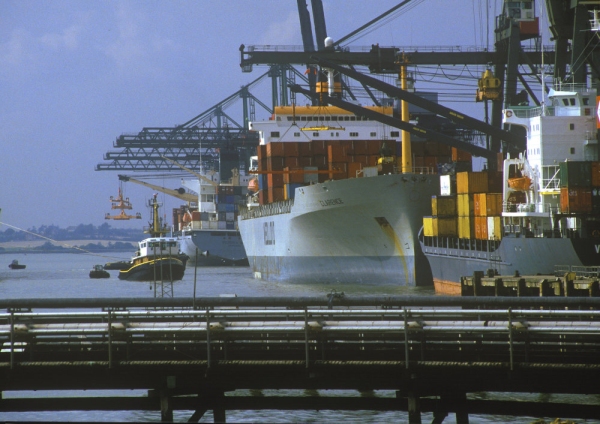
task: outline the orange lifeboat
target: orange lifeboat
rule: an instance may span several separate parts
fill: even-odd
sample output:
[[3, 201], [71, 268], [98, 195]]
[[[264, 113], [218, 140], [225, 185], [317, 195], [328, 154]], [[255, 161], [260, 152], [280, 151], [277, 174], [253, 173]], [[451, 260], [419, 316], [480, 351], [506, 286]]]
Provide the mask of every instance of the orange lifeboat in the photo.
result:
[[188, 223], [192, 221], [192, 217], [189, 211], [188, 211], [183, 215], [182, 220], [184, 223]]
[[520, 177], [516, 178], [512, 178], [508, 179], [508, 186], [514, 190], [523, 191], [528, 191], [531, 186], [531, 179], [528, 177]]
[[256, 178], [254, 178], [250, 180], [248, 184], [248, 190], [251, 192], [256, 192], [259, 190], [258, 181]]

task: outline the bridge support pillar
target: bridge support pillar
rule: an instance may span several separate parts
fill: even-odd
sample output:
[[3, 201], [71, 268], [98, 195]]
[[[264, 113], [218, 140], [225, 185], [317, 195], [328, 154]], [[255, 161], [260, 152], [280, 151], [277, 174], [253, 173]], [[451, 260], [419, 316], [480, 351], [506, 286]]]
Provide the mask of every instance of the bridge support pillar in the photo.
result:
[[408, 402], [408, 424], [421, 424], [421, 417], [420, 398], [412, 393], [410, 393], [407, 398]]
[[173, 406], [171, 394], [169, 390], [160, 390], [160, 398], [161, 418], [161, 422], [173, 422]]

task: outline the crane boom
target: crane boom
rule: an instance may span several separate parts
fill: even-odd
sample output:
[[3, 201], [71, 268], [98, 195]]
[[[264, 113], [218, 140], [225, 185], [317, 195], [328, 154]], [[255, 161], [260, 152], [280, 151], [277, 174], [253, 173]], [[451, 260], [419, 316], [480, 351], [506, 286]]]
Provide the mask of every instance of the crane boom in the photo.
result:
[[198, 202], [198, 196], [185, 192], [184, 188], [176, 189], [170, 189], [159, 186], [135, 179], [125, 175], [118, 175], [119, 180], [127, 182], [132, 182], [172, 196], [188, 202]]
[[160, 156], [164, 159], [174, 164], [184, 170], [191, 173], [200, 179], [214, 186], [216, 186], [219, 184], [202, 175], [195, 172], [195, 171], [191, 170], [188, 168], [169, 158], [162, 156]]

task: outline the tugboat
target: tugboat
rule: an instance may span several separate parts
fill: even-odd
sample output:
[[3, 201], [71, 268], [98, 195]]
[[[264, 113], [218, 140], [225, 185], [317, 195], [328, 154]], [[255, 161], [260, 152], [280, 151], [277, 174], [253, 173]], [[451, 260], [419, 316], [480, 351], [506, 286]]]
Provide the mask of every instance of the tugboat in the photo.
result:
[[183, 279], [188, 256], [182, 253], [179, 238], [165, 236], [169, 230], [167, 226], [162, 224], [158, 211], [160, 205], [157, 200], [158, 194], [155, 194], [149, 205], [152, 210], [152, 220], [149, 226], [144, 232], [148, 233], [151, 237], [145, 239], [138, 243], [138, 249], [135, 255], [130, 262], [130, 267], [126, 269], [120, 270], [118, 277], [123, 280], [140, 281], [173, 281]]
[[19, 264], [18, 260], [14, 259], [8, 266], [9, 268], [14, 270], [17, 269], [25, 269], [27, 265]]
[[89, 275], [91, 279], [110, 278], [110, 274], [106, 271], [102, 265], [96, 264], [98, 265], [94, 265], [93, 269], [90, 271]]

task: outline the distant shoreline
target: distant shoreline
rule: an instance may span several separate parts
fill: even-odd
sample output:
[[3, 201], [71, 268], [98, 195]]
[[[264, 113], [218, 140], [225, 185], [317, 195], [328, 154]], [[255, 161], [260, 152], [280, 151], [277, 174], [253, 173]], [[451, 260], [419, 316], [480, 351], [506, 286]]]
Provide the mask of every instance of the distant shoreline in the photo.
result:
[[[40, 241], [16, 241], [0, 243], [0, 254], [21, 254], [25, 253], [29, 254], [42, 253], [89, 253], [116, 252], [130, 252], [136, 249], [137, 242], [132, 241], [110, 240], [66, 240], [52, 243], [55, 248], [42, 248], [49, 241], [44, 240]], [[116, 243], [131, 244], [127, 247], [109, 248], [109, 244], [114, 244]], [[85, 247], [91, 245], [99, 245], [103, 248], [91, 249]]]

